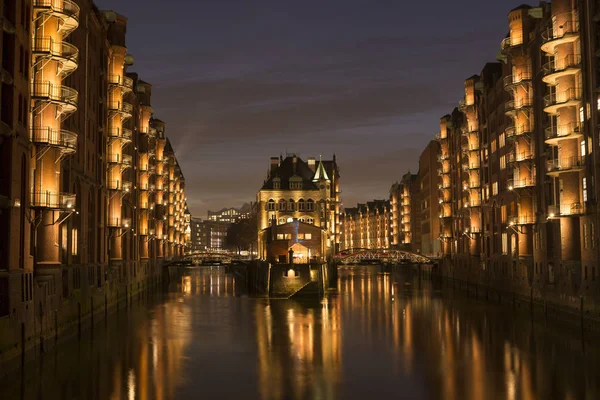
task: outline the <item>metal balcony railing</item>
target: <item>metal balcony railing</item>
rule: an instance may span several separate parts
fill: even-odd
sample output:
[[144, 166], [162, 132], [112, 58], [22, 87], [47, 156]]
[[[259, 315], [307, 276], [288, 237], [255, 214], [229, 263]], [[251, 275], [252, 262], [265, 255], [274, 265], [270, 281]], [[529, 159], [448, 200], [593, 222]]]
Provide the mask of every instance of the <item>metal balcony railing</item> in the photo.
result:
[[507, 112], [519, 110], [525, 108], [532, 107], [532, 100], [527, 98], [523, 98], [525, 99], [511, 100], [506, 102], [505, 105], [505, 111]]
[[132, 117], [133, 106], [130, 104], [126, 102], [114, 101], [108, 103], [108, 107], [109, 111], [123, 114], [128, 117]]
[[31, 97], [39, 99], [48, 99], [49, 101], [62, 103], [71, 107], [76, 108], [78, 103], [78, 93], [76, 90], [66, 86], [54, 84], [48, 81], [35, 81], [32, 85]]
[[63, 14], [66, 18], [71, 18], [78, 22], [79, 18], [80, 8], [76, 3], [71, 0], [33, 0], [33, 5], [34, 9], [46, 9], [50, 10], [55, 13]]
[[532, 177], [524, 177], [526, 178], [512, 179], [508, 179], [507, 182], [507, 188], [510, 190], [535, 186], [535, 179]]
[[61, 129], [57, 130], [50, 127], [34, 127], [32, 130], [32, 140], [35, 144], [52, 146], [61, 148], [65, 153], [74, 153], [77, 148], [77, 134], [70, 131]]
[[114, 164], [120, 164], [122, 161], [122, 155], [118, 153], [107, 153], [106, 155], [107, 163]]
[[564, 71], [571, 68], [575, 68], [581, 66], [581, 55], [572, 54], [563, 58], [554, 60], [544, 64], [542, 69], [545, 76]]
[[578, 18], [570, 13], [566, 15], [567, 20], [560, 24], [556, 24], [551, 21], [548, 27], [541, 33], [542, 39], [542, 43], [547, 43], [559, 40], [564, 38], [569, 35], [576, 35], [579, 31], [579, 23], [576, 19]]
[[33, 191], [31, 198], [31, 203], [32, 207], [46, 208], [60, 210], [74, 210], [76, 203], [76, 195], [71, 193], [64, 193], [49, 191]]
[[512, 47], [514, 47], [523, 44], [523, 39], [522, 35], [512, 35], [502, 40], [501, 45], [501, 50], [504, 51]]
[[581, 169], [585, 166], [585, 158], [578, 156], [574, 156], [570, 157], [563, 157], [547, 161], [547, 172], [558, 172]]
[[565, 204], [549, 205], [548, 208], [548, 217], [552, 218], [555, 217], [562, 216], [579, 215], [585, 212], [584, 206], [578, 202], [569, 204]]
[[133, 86], [133, 79], [130, 78], [124, 75], [119, 75], [115, 74], [113, 75], [109, 75], [108, 82], [110, 84], [119, 86], [127, 90], [132, 90]]
[[131, 155], [123, 154], [122, 157], [122, 164], [125, 166], [131, 166], [132, 164], [132, 157]]
[[69, 69], [75, 69], [78, 62], [79, 49], [75, 46], [69, 43], [62, 41], [55, 41], [51, 36], [38, 36], [33, 38], [32, 43], [32, 54], [51, 57], [64, 60], [62, 62], [73, 64]]
[[508, 216], [508, 225], [510, 226], [523, 225], [534, 224], [535, 222], [535, 215], [529, 214], [524, 214], [520, 215], [514, 215]]
[[505, 132], [507, 139], [510, 138], [521, 135], [528, 134], [532, 132], [531, 126], [528, 124], [523, 124], [518, 126], [512, 125], [506, 127]]
[[544, 103], [545, 107], [555, 106], [567, 103], [571, 101], [577, 101], [581, 99], [582, 93], [581, 89], [577, 88], [573, 88], [557, 93], [552, 93], [544, 97]]
[[545, 130], [545, 140], [559, 139], [565, 137], [569, 137], [575, 135], [580, 135], [582, 132], [580, 123], [575, 122], [571, 122], [573, 123], [564, 124], [556, 126], [547, 127]]
[[525, 152], [517, 153], [512, 152], [507, 154], [506, 155], [506, 159], [507, 163], [511, 163], [524, 162], [532, 161], [534, 157], [533, 153], [529, 152]]
[[108, 181], [107, 182], [107, 188], [110, 190], [122, 190], [122, 182], [119, 180], [110, 180]]
[[531, 81], [532, 77], [531, 73], [527, 72], [522, 72], [515, 74], [506, 76], [503, 80], [504, 88], [508, 88], [518, 84], [520, 84]]

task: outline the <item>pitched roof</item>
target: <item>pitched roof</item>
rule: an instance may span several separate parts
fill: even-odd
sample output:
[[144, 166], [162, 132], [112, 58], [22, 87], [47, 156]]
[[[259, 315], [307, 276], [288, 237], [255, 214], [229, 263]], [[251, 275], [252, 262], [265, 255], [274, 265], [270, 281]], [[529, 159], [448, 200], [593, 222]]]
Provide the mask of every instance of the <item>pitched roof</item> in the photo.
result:
[[322, 161], [320, 160], [314, 176], [313, 179], [314, 182], [318, 181], [322, 179], [327, 180], [329, 180], [329, 177], [325, 169]]
[[[289, 156], [280, 162], [280, 165], [271, 172], [269, 178], [264, 183], [261, 190], [273, 190], [273, 182], [274, 178], [279, 178], [280, 182], [280, 188], [283, 190], [289, 190], [289, 182], [291, 177], [299, 177], [302, 181], [302, 190], [318, 190], [317, 185], [313, 182], [313, 178], [315, 175], [306, 162], [305, 162], [297, 156]], [[296, 158], [296, 164], [294, 168], [294, 157]]]

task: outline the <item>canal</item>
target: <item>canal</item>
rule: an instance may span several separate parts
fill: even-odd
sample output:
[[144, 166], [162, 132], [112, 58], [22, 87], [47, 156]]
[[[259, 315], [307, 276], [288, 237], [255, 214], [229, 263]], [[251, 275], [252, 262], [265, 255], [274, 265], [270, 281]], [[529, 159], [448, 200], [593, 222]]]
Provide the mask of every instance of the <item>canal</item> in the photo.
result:
[[340, 268], [336, 293], [321, 300], [266, 300], [245, 296], [239, 282], [220, 267], [180, 268], [168, 290], [152, 292], [114, 313], [91, 329], [72, 339], [0, 381], [0, 399], [371, 399], [394, 398], [421, 399], [600, 399], [600, 352], [597, 338], [584, 336], [578, 329], [568, 329], [532, 316], [525, 310], [517, 310], [470, 298], [460, 291], [401, 272], [381, 273], [373, 265]]

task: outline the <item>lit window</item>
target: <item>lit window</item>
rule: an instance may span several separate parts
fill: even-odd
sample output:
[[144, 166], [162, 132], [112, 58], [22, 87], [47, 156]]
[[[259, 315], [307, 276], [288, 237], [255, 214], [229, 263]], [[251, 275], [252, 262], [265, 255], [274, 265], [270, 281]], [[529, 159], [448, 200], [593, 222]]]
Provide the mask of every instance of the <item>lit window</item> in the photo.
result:
[[494, 182], [492, 188], [492, 195], [494, 195], [494, 196], [498, 194], [498, 182]]
[[305, 238], [305, 234], [303, 233], [298, 233], [297, 237], [299, 241], [300, 240], [303, 240]]
[[272, 211], [276, 210], [275, 209], [275, 203], [273, 199], [270, 199], [267, 204], [267, 210]]
[[587, 181], [586, 177], [583, 177], [582, 179], [582, 183], [583, 201], [586, 202], [587, 202]]
[[277, 240], [284, 240], [284, 234], [279, 233], [278, 235], [277, 233]]
[[503, 154], [500, 158], [500, 166], [501, 170], [504, 170], [506, 167], [506, 156], [504, 155]]
[[586, 154], [586, 148], [585, 141], [581, 141], [580, 143], [581, 155], [583, 158]]
[[504, 254], [508, 254], [508, 235], [506, 232], [502, 234], [502, 253]]
[[583, 122], [585, 121], [584, 114], [584, 108], [582, 107], [581, 106], [579, 110], [580, 122], [584, 123]]
[[311, 240], [312, 238], [312, 234], [310, 233], [306, 233], [304, 236], [305, 239], [307, 240]]
[[505, 135], [503, 132], [501, 135], [500, 133], [499, 140], [499, 146], [500, 148], [505, 146]]
[[306, 207], [307, 211], [314, 211], [314, 201], [311, 199], [309, 199], [306, 204]]

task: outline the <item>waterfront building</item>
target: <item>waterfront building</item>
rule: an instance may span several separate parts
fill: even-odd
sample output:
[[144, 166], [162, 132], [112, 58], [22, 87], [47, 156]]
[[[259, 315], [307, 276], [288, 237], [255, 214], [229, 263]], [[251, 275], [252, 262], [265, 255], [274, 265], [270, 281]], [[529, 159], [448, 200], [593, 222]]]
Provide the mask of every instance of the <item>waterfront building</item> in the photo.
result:
[[259, 233], [272, 225], [281, 225], [292, 222], [296, 219], [301, 222], [317, 226], [324, 230], [327, 255], [333, 255], [339, 246], [340, 235], [338, 230], [340, 209], [339, 204], [339, 172], [335, 155], [331, 161], [322, 161], [316, 162], [315, 158], [308, 158], [307, 163], [293, 153], [284, 157], [272, 157], [267, 177], [257, 195], [257, 219], [259, 235], [258, 244], [258, 254], [261, 259], [266, 259], [267, 255], [266, 243], [260, 238], [266, 237]]
[[419, 198], [419, 191], [418, 174], [413, 174], [409, 172], [402, 176], [401, 181], [393, 184], [390, 190], [390, 205], [392, 212], [390, 217], [391, 247], [395, 249], [410, 251], [416, 251], [421, 240], [420, 231], [421, 224], [420, 219], [421, 204]]
[[390, 222], [392, 217], [390, 200], [375, 200], [362, 204], [358, 203], [356, 207], [345, 209], [340, 218], [341, 224], [341, 244], [342, 250], [363, 248], [372, 249], [386, 249], [390, 247], [391, 227]]
[[127, 71], [134, 61], [125, 44], [127, 19], [112, 11], [99, 11], [92, 1], [50, 0], [2, 2], [5, 33], [2, 37], [2, 66], [0, 144], [1, 157], [0, 182], [0, 364], [30, 347], [47, 348], [48, 342], [44, 339], [58, 335], [77, 321], [114, 305], [160, 279], [162, 262], [182, 257], [190, 224], [185, 215], [184, 179], [172, 148], [165, 135], [165, 124], [152, 116], [150, 85]]
[[438, 139], [440, 143], [440, 235], [443, 258], [443, 273], [461, 279], [484, 282], [522, 295], [539, 297], [577, 307], [582, 297], [594, 308], [597, 300], [599, 251], [598, 240], [598, 166], [595, 160], [599, 141], [597, 129], [599, 97], [595, 90], [598, 85], [597, 43], [599, 4], [568, 0], [554, 0], [536, 7], [521, 5], [508, 13], [509, 33], [503, 41], [497, 63], [487, 64], [481, 72], [465, 81], [465, 94], [457, 109], [441, 119]]

